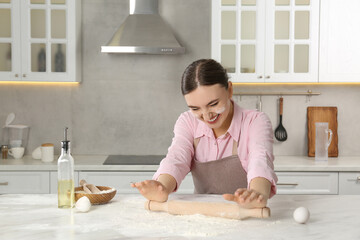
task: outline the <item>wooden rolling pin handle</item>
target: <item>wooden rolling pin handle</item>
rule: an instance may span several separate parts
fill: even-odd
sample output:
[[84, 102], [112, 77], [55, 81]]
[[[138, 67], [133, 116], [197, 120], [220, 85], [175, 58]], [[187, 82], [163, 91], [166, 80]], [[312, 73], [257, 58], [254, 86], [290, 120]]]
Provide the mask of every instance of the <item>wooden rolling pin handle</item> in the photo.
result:
[[239, 207], [238, 205], [230, 203], [223, 203], [201, 202], [192, 202], [180, 201], [173, 200], [167, 202], [145, 201], [145, 209], [152, 211], [158, 211], [167, 212], [171, 214], [180, 215], [187, 215], [200, 214], [208, 216], [220, 217], [234, 219], [245, 219], [250, 217], [261, 218], [266, 218], [270, 217], [270, 209], [266, 207], [262, 208], [247, 209]]
[[283, 115], [283, 97], [280, 97], [279, 102], [279, 107], [280, 115]]
[[81, 182], [79, 182], [81, 186], [82, 186], [84, 191], [87, 193], [99, 193], [100, 191], [96, 186], [92, 184], [88, 184], [83, 178], [82, 180], [79, 181]]

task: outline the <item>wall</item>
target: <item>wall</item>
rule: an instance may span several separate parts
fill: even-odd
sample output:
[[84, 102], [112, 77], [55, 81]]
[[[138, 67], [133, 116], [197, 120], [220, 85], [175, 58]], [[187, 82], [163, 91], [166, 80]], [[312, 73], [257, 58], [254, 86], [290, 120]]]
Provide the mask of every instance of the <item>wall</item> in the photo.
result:
[[[83, 4], [83, 78], [82, 83], [76, 86], [66, 85], [51, 85], [37, 84], [33, 85], [15, 84], [0, 85], [0, 123], [4, 123], [8, 112], [14, 112], [16, 116], [15, 124], [27, 124], [31, 126], [30, 138], [27, 153], [31, 153], [34, 148], [45, 142], [52, 142], [56, 144], [56, 153], [58, 153], [63, 135], [63, 126], [69, 126], [74, 154], [165, 154], [173, 136], [173, 125], [181, 112], [187, 110], [180, 88], [180, 77], [185, 67], [195, 59], [210, 57], [210, 0], [179, 1], [175, 0], [160, 0], [160, 13], [173, 30], [177, 38], [186, 49], [186, 54], [170, 56], [153, 55], [105, 54], [100, 52], [100, 47], [108, 41], [120, 23], [122, 23], [128, 14], [128, 0], [85, 0]], [[294, 85], [246, 86], [237, 87], [236, 91], [306, 91], [310, 89], [315, 92], [321, 92], [321, 96], [313, 96], [309, 103], [304, 96], [285, 96], [284, 101], [284, 112], [283, 123], [288, 133], [288, 141], [281, 143], [275, 141], [274, 152], [278, 155], [307, 155], [306, 129], [306, 106], [338, 106], [339, 155], [360, 155], [360, 150], [357, 138], [360, 134], [358, 104], [360, 100], [360, 85], [316, 85]], [[277, 96], [262, 96], [263, 109], [270, 117], [275, 129], [278, 123], [278, 115]], [[245, 107], [254, 108], [258, 97], [242, 97], [240, 102], [236, 97], [236, 102]]]

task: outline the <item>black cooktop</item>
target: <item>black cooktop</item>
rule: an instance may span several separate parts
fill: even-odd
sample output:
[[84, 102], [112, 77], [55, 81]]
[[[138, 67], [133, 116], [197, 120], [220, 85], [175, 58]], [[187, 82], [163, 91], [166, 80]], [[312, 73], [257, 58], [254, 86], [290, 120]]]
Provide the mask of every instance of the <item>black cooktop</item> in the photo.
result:
[[104, 161], [103, 165], [158, 165], [165, 156], [163, 155], [109, 155], [107, 159]]

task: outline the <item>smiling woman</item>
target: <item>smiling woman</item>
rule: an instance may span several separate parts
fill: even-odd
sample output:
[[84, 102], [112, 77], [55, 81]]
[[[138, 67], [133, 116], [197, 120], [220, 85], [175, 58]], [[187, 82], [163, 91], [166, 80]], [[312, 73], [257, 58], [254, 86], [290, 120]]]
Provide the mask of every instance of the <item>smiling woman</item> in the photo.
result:
[[213, 60], [202, 59], [194, 62], [188, 66], [183, 75], [182, 80], [182, 92], [191, 111], [197, 118], [205, 123], [213, 130], [215, 137], [218, 137], [224, 134], [230, 126], [233, 115], [233, 108], [231, 100], [233, 90], [232, 83], [228, 81], [228, 78], [225, 69], [220, 64]]
[[167, 155], [162, 161], [152, 180], [148, 180], [133, 184], [146, 199], [162, 202], [167, 201], [168, 195], [177, 189], [186, 175], [191, 171], [194, 182], [195, 193], [206, 194], [222, 194], [226, 200], [234, 201], [243, 207], [250, 208], [265, 207], [268, 199], [276, 193], [276, 186], [277, 178], [274, 172], [272, 147], [273, 141], [272, 125], [269, 119], [264, 113], [253, 110], [242, 109], [232, 99], [233, 89], [232, 84], [228, 79], [226, 71], [219, 63], [211, 59], [201, 59], [192, 63], [185, 69], [181, 83], [181, 89], [187, 104], [190, 110], [181, 114], [175, 125], [174, 131], [175, 135]]

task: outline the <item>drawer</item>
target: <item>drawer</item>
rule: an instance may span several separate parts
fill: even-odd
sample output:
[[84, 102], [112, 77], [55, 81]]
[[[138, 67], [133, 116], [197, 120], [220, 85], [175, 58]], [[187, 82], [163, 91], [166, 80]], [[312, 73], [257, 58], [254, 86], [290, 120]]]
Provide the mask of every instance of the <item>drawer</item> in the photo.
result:
[[338, 194], [338, 172], [277, 172], [278, 179], [277, 188], [277, 193], [280, 194]]
[[[96, 172], [90, 171], [88, 172], [79, 172], [79, 180], [84, 179], [89, 183], [101, 186], [110, 186], [116, 188], [117, 193], [137, 193], [137, 189], [134, 189], [130, 186], [131, 182], [138, 182], [143, 181], [148, 179], [152, 179], [154, 172], [110, 172], [106, 171], [102, 172]], [[194, 190], [191, 174], [188, 174], [182, 182], [180, 187], [177, 192], [183, 194], [193, 194]]]
[[151, 179], [154, 173], [155, 172], [111, 172], [107, 171], [101, 172], [96, 172], [90, 171], [88, 172], [79, 172], [79, 180], [84, 179], [89, 183], [100, 186], [109, 186], [114, 187], [117, 191], [117, 193], [137, 193], [137, 189], [134, 189], [130, 186], [131, 182], [138, 182], [143, 181], [147, 179]]
[[190, 172], [183, 180], [181, 183], [180, 187], [177, 191], [177, 193], [184, 194], [194, 194], [194, 186], [192, 176]]
[[[51, 171], [50, 174], [50, 193], [57, 194], [57, 186], [58, 188], [57, 181], [58, 181], [57, 178], [57, 171]], [[77, 171], [75, 171], [74, 174], [74, 182], [75, 180], [74, 186], [78, 186], [79, 184], [79, 179], [78, 175], [79, 175]]]
[[50, 181], [49, 172], [19, 172], [0, 172], [0, 193], [12, 193], [16, 194], [31, 193], [50, 193]]
[[359, 195], [360, 193], [360, 172], [340, 172], [339, 175], [339, 194], [350, 195]]

